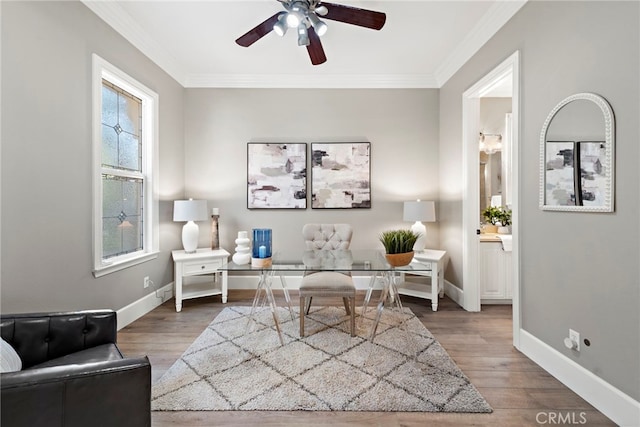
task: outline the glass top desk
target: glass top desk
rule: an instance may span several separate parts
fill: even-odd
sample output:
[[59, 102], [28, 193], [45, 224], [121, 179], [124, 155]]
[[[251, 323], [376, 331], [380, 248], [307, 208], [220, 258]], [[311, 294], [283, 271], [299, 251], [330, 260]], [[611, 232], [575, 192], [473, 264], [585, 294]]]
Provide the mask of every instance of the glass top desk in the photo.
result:
[[396, 267], [389, 266], [382, 250], [304, 250], [297, 259], [283, 257], [278, 253], [274, 253], [270, 267], [255, 267], [250, 264], [240, 265], [230, 262], [225, 266], [219, 268], [223, 270], [241, 272], [259, 272], [259, 279], [247, 325], [248, 329], [258, 307], [268, 305], [271, 311], [279, 338], [283, 346], [284, 342], [277, 313], [277, 307], [271, 286], [274, 275], [278, 275], [281, 281], [286, 302], [293, 322], [295, 316], [290, 302], [289, 288], [286, 283], [286, 277], [307, 272], [332, 271], [346, 273], [357, 273], [370, 277], [365, 299], [362, 307], [361, 318], [366, 313], [377, 277], [382, 277], [382, 290], [378, 304], [374, 322], [369, 334], [369, 339], [373, 340], [385, 305], [390, 304], [394, 305], [403, 313], [402, 305], [398, 291], [397, 284], [398, 273], [425, 272], [431, 272], [431, 263], [427, 262], [423, 263], [415, 258], [408, 266]]

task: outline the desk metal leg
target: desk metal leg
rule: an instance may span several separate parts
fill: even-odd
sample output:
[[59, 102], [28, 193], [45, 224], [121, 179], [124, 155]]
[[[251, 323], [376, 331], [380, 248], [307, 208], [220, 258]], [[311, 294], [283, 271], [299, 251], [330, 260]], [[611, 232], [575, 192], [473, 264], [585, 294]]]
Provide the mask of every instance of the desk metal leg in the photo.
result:
[[271, 282], [271, 278], [268, 279], [268, 284], [265, 288], [269, 304], [272, 314], [275, 325], [281, 345], [284, 345], [284, 342], [277, 312], [277, 305], [272, 291]]
[[288, 306], [289, 311], [292, 322], [294, 322], [295, 321], [294, 316], [294, 312], [291, 305], [291, 301], [289, 292], [288, 287], [286, 283], [285, 277], [282, 275], [280, 275], [280, 278], [283, 289], [286, 302]]
[[[271, 285], [273, 273], [273, 270], [265, 270], [267, 269], [261, 271], [260, 278], [257, 287], [256, 293], [254, 297], [251, 310], [247, 322], [245, 330], [245, 335], [248, 335], [252, 321], [257, 323], [257, 320], [255, 316], [257, 307], [259, 306], [264, 307], [265, 303], [268, 303], [272, 314], [281, 345], [284, 345], [284, 341], [277, 312], [277, 305], [273, 294]], [[262, 296], [262, 292], [264, 292], [264, 296]]]
[[[404, 314], [396, 282], [396, 271], [385, 271], [383, 274], [383, 288], [377, 307], [376, 317], [370, 333], [369, 340], [372, 342], [375, 337], [380, 320], [388, 300], [391, 305], [395, 305], [403, 318]], [[404, 320], [402, 320], [402, 326], [404, 326]]]
[[388, 300], [391, 304], [391, 309], [395, 305], [399, 313], [400, 319], [400, 327], [405, 335], [407, 348], [410, 348], [412, 360], [416, 360], [417, 355], [415, 345], [409, 333], [407, 326], [408, 317], [406, 313], [404, 312], [397, 286], [397, 276], [395, 271], [387, 271], [383, 273], [384, 285], [377, 307], [376, 317], [370, 333], [369, 339], [370, 343], [374, 340], [381, 317]]
[[371, 276], [368, 287], [363, 304], [360, 316], [358, 322], [358, 329], [361, 330], [362, 328], [362, 323], [367, 311], [373, 289], [374, 288], [378, 273], [374, 272]]
[[[376, 315], [373, 326], [370, 332], [369, 340], [372, 342], [376, 334], [378, 325], [388, 299], [392, 306], [395, 304], [399, 311], [401, 316], [404, 316], [404, 313], [400, 296], [397, 286], [397, 277], [395, 271], [387, 271], [382, 273], [383, 283], [383, 288], [376, 309]], [[362, 320], [365, 317], [378, 273], [376, 272], [371, 278], [363, 304], [359, 324], [359, 328], [361, 328]]]

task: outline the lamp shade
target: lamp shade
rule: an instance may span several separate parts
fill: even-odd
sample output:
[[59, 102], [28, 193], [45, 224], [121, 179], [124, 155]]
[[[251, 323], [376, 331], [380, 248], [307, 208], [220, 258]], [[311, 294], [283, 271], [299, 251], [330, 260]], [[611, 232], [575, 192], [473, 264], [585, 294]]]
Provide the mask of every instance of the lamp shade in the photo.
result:
[[192, 221], [203, 221], [208, 219], [207, 204], [207, 200], [196, 200], [191, 199], [187, 200], [178, 200], [174, 201], [174, 210], [173, 221], [179, 222]]
[[435, 205], [434, 201], [422, 201], [419, 200], [415, 201], [408, 201], [404, 202], [403, 221], [412, 221], [436, 222]]

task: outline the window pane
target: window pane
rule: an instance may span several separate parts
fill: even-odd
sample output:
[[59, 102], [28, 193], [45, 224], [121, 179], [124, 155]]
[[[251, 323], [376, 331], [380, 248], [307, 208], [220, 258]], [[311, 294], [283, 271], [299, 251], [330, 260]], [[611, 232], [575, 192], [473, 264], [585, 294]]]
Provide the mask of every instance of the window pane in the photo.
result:
[[141, 214], [142, 188], [142, 180], [122, 180], [122, 210], [127, 213], [128, 217], [132, 217], [132, 216]]
[[139, 179], [131, 179], [102, 174], [103, 186], [103, 258], [107, 258], [141, 250], [143, 246], [143, 223], [142, 219], [143, 195], [142, 189], [143, 181]]
[[102, 123], [113, 127], [117, 123], [118, 101], [118, 96], [115, 90], [111, 87], [107, 86], [103, 83], [102, 90]]
[[118, 178], [106, 175], [103, 175], [103, 218], [113, 218], [117, 217], [122, 209], [122, 181]]
[[118, 151], [118, 141], [117, 134], [113, 127], [107, 126], [103, 124], [102, 127], [102, 164], [106, 166], [117, 167]]
[[102, 90], [102, 165], [129, 170], [141, 171], [141, 123], [142, 101], [103, 79]]
[[140, 125], [140, 100], [128, 94], [120, 93], [118, 99], [118, 122], [124, 131], [135, 135], [139, 135]]
[[119, 167], [125, 169], [141, 171], [140, 159], [139, 155], [141, 146], [138, 138], [130, 134], [124, 132], [119, 135], [119, 159], [118, 163]]

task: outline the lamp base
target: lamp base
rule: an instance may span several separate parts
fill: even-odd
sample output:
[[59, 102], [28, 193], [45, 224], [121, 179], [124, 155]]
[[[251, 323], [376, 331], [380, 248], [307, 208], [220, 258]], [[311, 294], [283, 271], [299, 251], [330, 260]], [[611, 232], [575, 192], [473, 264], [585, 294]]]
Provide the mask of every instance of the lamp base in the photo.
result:
[[196, 252], [197, 247], [198, 243], [199, 231], [199, 227], [196, 223], [192, 221], [188, 221], [183, 227], [182, 232], [182, 242], [185, 253], [192, 253]]
[[413, 249], [416, 252], [421, 252], [425, 249], [426, 243], [426, 227], [421, 221], [416, 221], [411, 227], [411, 231], [419, 235], [419, 237], [414, 244]]

